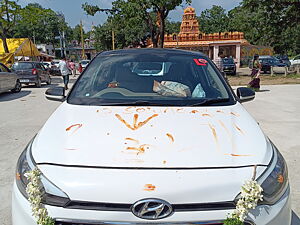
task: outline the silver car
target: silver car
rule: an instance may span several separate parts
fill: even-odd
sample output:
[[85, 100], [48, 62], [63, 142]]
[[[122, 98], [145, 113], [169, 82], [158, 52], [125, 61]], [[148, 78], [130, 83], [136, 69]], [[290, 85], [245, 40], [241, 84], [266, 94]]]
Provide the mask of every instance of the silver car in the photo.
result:
[[9, 70], [4, 64], [0, 63], [0, 93], [11, 91], [15, 93], [20, 92], [22, 87], [17, 75]]

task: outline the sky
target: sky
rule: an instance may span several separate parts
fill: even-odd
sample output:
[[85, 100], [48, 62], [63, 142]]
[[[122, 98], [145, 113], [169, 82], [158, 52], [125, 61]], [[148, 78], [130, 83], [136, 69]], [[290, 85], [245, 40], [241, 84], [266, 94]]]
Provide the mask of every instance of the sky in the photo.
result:
[[[94, 17], [86, 15], [81, 6], [83, 3], [87, 2], [91, 4], [98, 5], [102, 8], [110, 8], [113, 0], [19, 0], [18, 3], [24, 7], [29, 3], [38, 3], [45, 8], [50, 8], [55, 11], [62, 12], [65, 16], [66, 20], [71, 27], [75, 27], [82, 19], [85, 30], [91, 30], [92, 24], [96, 25], [104, 23], [107, 17], [105, 13], [97, 13]], [[232, 9], [237, 6], [243, 0], [193, 0], [191, 6], [196, 9], [196, 14], [200, 15], [201, 11], [211, 8], [214, 5], [219, 5], [228, 10]], [[176, 10], [172, 11], [169, 16], [169, 19], [175, 21], [181, 21], [182, 16], [184, 8], [179, 6]]]

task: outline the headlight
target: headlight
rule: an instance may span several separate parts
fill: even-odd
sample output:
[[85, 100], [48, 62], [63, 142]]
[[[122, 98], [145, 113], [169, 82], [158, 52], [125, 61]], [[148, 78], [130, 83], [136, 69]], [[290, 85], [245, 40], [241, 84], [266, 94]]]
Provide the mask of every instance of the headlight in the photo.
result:
[[[27, 192], [26, 194], [26, 189], [28, 182], [29, 182], [25, 176], [26, 173], [34, 169], [36, 166], [31, 154], [31, 150], [33, 139], [28, 145], [19, 158], [17, 165], [16, 174], [16, 183], [19, 190], [27, 200], [28, 199]], [[42, 199], [42, 203], [47, 205], [58, 206], [63, 207], [64, 206], [70, 201], [68, 196], [62, 191], [52, 183], [42, 174], [40, 175], [41, 181], [41, 189], [43, 194]]]
[[260, 204], [275, 204], [282, 196], [285, 192], [288, 186], [288, 172], [286, 163], [282, 155], [281, 154], [274, 145], [275, 144], [271, 143], [273, 148], [274, 156], [273, 155], [273, 160], [270, 165], [266, 172], [258, 179], [258, 182], [262, 184], [261, 185], [264, 191], [263, 190], [264, 201]]

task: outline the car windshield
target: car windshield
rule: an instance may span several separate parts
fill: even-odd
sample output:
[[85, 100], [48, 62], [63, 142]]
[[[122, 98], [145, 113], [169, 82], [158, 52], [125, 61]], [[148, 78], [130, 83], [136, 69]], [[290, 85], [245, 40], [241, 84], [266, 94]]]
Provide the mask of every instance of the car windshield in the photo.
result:
[[72, 104], [107, 105], [149, 105], [188, 106], [210, 102], [228, 104], [232, 104], [233, 99], [226, 84], [220, 77], [210, 60], [205, 57], [181, 54], [142, 54], [100, 55], [93, 60], [88, 68], [79, 79], [68, 98], [68, 102]]
[[31, 63], [22, 62], [18, 62], [14, 64], [13, 63], [12, 70], [28, 70], [33, 69], [33, 64]]
[[223, 61], [224, 64], [234, 64], [234, 60], [231, 58], [224, 58]]

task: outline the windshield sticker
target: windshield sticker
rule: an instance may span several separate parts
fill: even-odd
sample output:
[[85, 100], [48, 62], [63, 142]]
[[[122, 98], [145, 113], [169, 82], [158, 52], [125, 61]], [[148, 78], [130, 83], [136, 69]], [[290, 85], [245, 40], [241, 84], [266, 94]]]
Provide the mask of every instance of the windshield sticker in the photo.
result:
[[208, 61], [204, 59], [194, 59], [194, 63], [195, 61], [196, 65], [201, 66], [207, 66]]

